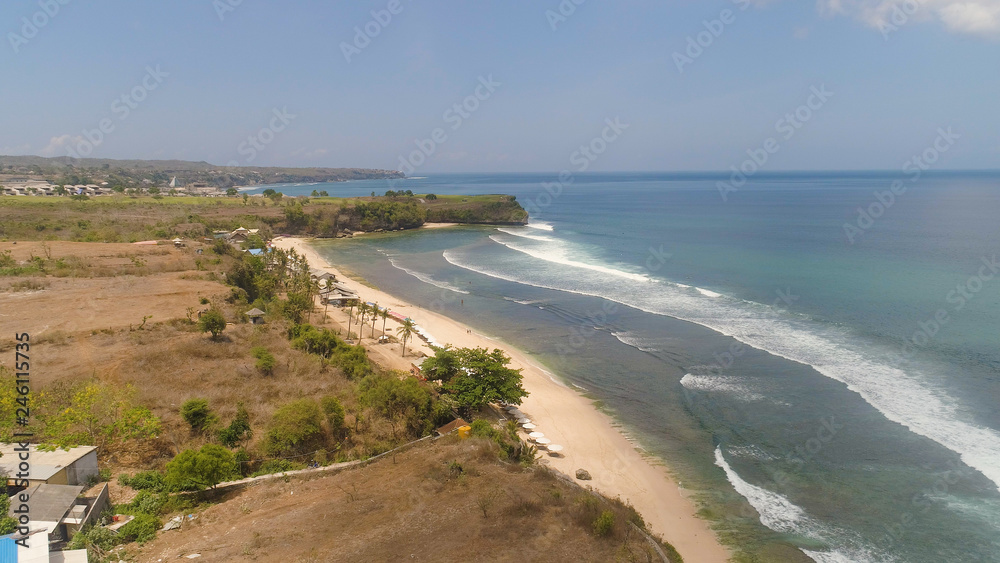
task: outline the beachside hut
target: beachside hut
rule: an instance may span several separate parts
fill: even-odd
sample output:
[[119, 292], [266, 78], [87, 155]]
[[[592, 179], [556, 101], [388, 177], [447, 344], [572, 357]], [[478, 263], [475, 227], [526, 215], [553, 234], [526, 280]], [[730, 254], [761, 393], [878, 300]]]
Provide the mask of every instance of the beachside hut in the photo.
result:
[[264, 323], [264, 318], [265, 312], [257, 308], [254, 308], [244, 314], [250, 318], [250, 323], [256, 325]]
[[457, 429], [469, 425], [466, 421], [461, 418], [457, 418], [449, 423], [437, 429], [436, 432], [439, 435], [445, 435]]

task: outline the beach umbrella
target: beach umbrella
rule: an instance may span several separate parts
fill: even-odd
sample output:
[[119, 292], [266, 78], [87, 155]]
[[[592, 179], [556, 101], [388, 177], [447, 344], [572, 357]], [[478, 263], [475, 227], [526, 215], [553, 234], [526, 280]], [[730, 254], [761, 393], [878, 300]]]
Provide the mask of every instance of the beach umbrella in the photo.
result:
[[528, 423], [523, 423], [521, 428], [528, 430], [533, 430], [536, 428], [534, 424]]
[[537, 444], [544, 445], [550, 444], [551, 440], [547, 438], [542, 437], [534, 440]]
[[524, 417], [519, 417], [518, 419], [518, 423], [522, 424], [529, 423], [532, 421], [528, 418]]
[[550, 444], [552, 445], [548, 445], [546, 449], [548, 450], [550, 454], [556, 454], [564, 449], [563, 446], [555, 444]]
[[544, 437], [544, 434], [540, 432], [536, 431], [535, 432], [531, 432], [529, 435], [530, 438], [535, 439]]

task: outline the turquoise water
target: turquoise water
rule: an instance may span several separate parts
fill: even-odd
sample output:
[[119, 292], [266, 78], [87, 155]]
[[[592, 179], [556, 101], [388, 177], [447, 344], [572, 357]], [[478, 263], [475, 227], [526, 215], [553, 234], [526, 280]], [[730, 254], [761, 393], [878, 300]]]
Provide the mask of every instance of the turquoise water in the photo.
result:
[[[433, 308], [528, 351], [552, 371], [601, 401], [648, 450], [665, 458], [725, 534], [765, 561], [1000, 561], [1000, 352], [996, 345], [1000, 327], [1000, 222], [1000, 174], [956, 173], [902, 179], [907, 190], [888, 197], [895, 175], [872, 174], [790, 174], [759, 176], [723, 200], [712, 175], [596, 174], [576, 177], [571, 185], [542, 187], [556, 179], [545, 175], [450, 175], [407, 180], [390, 186], [420, 193], [514, 193], [533, 216], [529, 227], [471, 227], [370, 236], [318, 244], [321, 253], [417, 304]], [[365, 195], [391, 188], [385, 181], [280, 187], [291, 195], [324, 188], [333, 195]]]

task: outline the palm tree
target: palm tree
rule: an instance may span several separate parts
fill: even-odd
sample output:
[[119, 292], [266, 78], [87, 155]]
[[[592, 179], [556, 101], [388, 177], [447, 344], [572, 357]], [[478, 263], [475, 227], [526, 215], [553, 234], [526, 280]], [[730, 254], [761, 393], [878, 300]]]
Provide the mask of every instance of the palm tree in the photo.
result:
[[363, 331], [365, 327], [365, 320], [367, 317], [370, 309], [366, 302], [360, 302], [358, 306], [358, 315], [360, 324], [359, 333], [359, 343], [363, 338]]
[[350, 334], [351, 322], [353, 318], [353, 313], [354, 307], [356, 303], [356, 300], [350, 300], [349, 317], [349, 322], [348, 326], [347, 339], [350, 340]]
[[384, 339], [385, 335], [385, 327], [386, 321], [389, 316], [389, 312], [388, 309], [382, 309], [379, 314], [383, 321], [382, 336]]
[[376, 321], [380, 314], [382, 310], [379, 306], [377, 302], [372, 306], [371, 311], [372, 329], [371, 336], [374, 340], [374, 332], [376, 328]]
[[401, 337], [402, 343], [402, 356], [405, 356], [405, 350], [406, 342], [412, 335], [415, 331], [416, 326], [411, 319], [407, 318], [402, 322], [401, 326], [397, 328], [397, 333]]

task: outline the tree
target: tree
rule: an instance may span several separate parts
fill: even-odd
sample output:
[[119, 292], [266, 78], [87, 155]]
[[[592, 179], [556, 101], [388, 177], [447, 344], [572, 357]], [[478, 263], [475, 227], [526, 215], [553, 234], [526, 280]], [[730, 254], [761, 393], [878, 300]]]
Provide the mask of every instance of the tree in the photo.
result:
[[6, 487], [7, 475], [0, 475], [3, 480], [3, 485], [0, 489], [0, 536], [12, 533], [16, 530], [18, 523], [16, 519], [9, 516], [10, 503]]
[[313, 197], [318, 197], [319, 195], [319, 193], [316, 189], [312, 190], [311, 195]]
[[229, 448], [233, 448], [239, 445], [243, 442], [252, 438], [253, 434], [250, 424], [249, 414], [242, 402], [237, 405], [237, 413], [233, 420], [229, 426], [220, 430], [218, 436], [220, 442], [225, 446]]
[[235, 187], [231, 187], [226, 190], [226, 195], [230, 197], [232, 197], [238, 195], [238, 191]]
[[147, 192], [151, 195], [159, 195], [161, 191], [160, 188], [154, 186], [149, 188], [148, 188]]
[[454, 397], [460, 409], [469, 412], [476, 412], [488, 403], [499, 402], [518, 404], [529, 394], [521, 385], [522, 379], [521, 370], [508, 368], [510, 360], [501, 349], [495, 349], [491, 352], [484, 348], [465, 348], [457, 350], [461, 369], [442, 387], [446, 392]]
[[425, 359], [421, 365], [421, 372], [425, 375], [428, 380], [439, 380], [443, 383], [447, 383], [453, 378], [458, 375], [462, 366], [458, 351], [451, 349], [450, 345], [442, 348], [435, 348], [435, 355]]
[[405, 357], [405, 349], [407, 340], [410, 339], [415, 332], [416, 325], [411, 319], [407, 318], [402, 322], [401, 326], [397, 328], [397, 333], [400, 337], [402, 342], [402, 356]]
[[327, 419], [332, 434], [339, 437], [343, 432], [345, 428], [345, 410], [336, 397], [326, 396], [321, 399], [321, 407]]
[[251, 349], [251, 355], [257, 360], [255, 368], [264, 375], [271, 375], [276, 365], [276, 359], [265, 347], [255, 347]]
[[371, 306], [369, 312], [372, 323], [371, 337], [374, 341], [374, 332], [376, 328], [376, 321], [379, 317], [382, 311], [377, 302]]
[[431, 194], [427, 194], [425, 197], [426, 200], [436, 200], [437, 198], [438, 197], [434, 194], [432, 192]]
[[402, 380], [392, 375], [386, 376], [373, 375], [366, 378], [360, 384], [359, 402], [374, 410], [390, 423], [394, 438], [396, 438], [397, 426], [400, 422], [413, 433], [423, 430], [432, 409], [432, 400], [430, 392], [419, 384], [416, 379], [408, 377]]
[[180, 412], [183, 419], [191, 426], [192, 430], [201, 431], [205, 430], [217, 421], [217, 417], [212, 413], [207, 400], [203, 399], [192, 398], [184, 402], [181, 407]]
[[385, 338], [385, 326], [386, 322], [390, 315], [387, 308], [380, 310], [379, 315], [383, 319], [382, 337]]
[[216, 309], [212, 309], [201, 315], [199, 322], [199, 327], [202, 332], [211, 332], [213, 340], [217, 340], [226, 327], [226, 321], [221, 312]]
[[320, 412], [315, 400], [308, 398], [303, 398], [286, 404], [279, 408], [272, 417], [263, 446], [264, 451], [269, 455], [276, 456], [291, 454], [304, 453], [322, 434], [320, 419]]
[[167, 463], [165, 471], [167, 483], [174, 487], [183, 490], [201, 490], [207, 488], [213, 488], [221, 482], [237, 474], [237, 468], [233, 454], [227, 449], [215, 444], [207, 444], [199, 450], [186, 450]]
[[248, 203], [249, 195], [245, 193], [242, 195], [243, 204], [246, 206]]
[[325, 190], [321, 190], [319, 193], [319, 196], [322, 197], [329, 197], [329, 193]]
[[369, 305], [365, 302], [360, 302], [358, 305], [358, 317], [360, 322], [359, 335], [359, 343], [363, 338], [363, 332], [365, 325], [365, 320], [367, 317], [370, 309]]
[[353, 311], [354, 307], [357, 302], [356, 300], [350, 300], [349, 317], [349, 322], [347, 335], [347, 339], [350, 340], [350, 330], [352, 322], [353, 316]]

